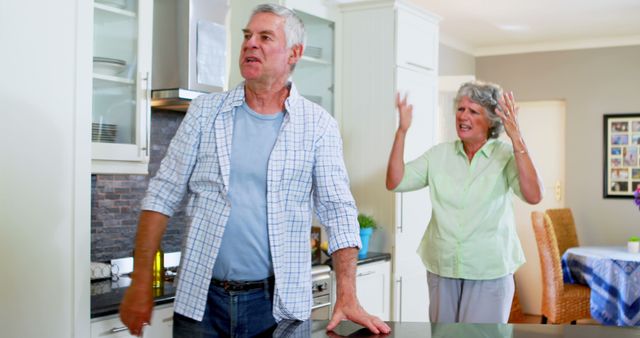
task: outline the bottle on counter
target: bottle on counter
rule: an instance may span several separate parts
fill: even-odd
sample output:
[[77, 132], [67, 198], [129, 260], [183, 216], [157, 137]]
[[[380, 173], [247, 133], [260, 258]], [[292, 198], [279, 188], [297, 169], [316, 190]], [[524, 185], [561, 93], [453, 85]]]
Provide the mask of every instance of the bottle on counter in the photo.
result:
[[160, 247], [156, 252], [154, 256], [153, 267], [153, 280], [152, 284], [153, 288], [162, 288], [164, 285], [164, 276], [165, 272], [164, 269], [164, 252]]

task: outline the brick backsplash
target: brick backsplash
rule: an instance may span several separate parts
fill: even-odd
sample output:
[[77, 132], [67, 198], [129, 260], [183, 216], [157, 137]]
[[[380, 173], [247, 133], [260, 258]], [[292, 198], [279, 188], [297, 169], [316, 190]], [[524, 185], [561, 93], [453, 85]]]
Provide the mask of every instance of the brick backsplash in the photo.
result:
[[[151, 148], [149, 168], [149, 175], [113, 175], [97, 174], [91, 176], [91, 261], [108, 261], [112, 259], [132, 256], [133, 246], [140, 209], [140, 203], [145, 194], [149, 179], [154, 176], [171, 140], [184, 116], [183, 112], [153, 110], [151, 117]], [[182, 207], [170, 220], [162, 242], [162, 247], [165, 252], [179, 251], [186, 223], [186, 216], [184, 212], [185, 200]]]

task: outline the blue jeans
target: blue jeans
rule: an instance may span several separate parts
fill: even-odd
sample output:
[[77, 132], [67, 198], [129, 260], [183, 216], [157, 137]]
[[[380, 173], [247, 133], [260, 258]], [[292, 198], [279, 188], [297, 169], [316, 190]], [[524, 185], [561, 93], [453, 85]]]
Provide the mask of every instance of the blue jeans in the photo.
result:
[[230, 337], [236, 338], [253, 337], [271, 337], [272, 333], [277, 326], [272, 314], [273, 284], [265, 281], [265, 288], [242, 291], [227, 291], [221, 287], [210, 284], [207, 303], [202, 321], [197, 321], [174, 312], [173, 333], [173, 338], [207, 338]]

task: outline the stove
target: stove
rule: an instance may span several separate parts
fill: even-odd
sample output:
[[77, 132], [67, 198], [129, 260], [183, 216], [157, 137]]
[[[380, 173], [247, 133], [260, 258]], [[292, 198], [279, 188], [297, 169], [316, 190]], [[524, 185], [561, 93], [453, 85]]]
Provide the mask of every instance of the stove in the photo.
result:
[[318, 320], [329, 320], [331, 316], [333, 294], [331, 276], [331, 268], [327, 265], [316, 265], [312, 267], [312, 291], [313, 303], [311, 315], [311, 319]]

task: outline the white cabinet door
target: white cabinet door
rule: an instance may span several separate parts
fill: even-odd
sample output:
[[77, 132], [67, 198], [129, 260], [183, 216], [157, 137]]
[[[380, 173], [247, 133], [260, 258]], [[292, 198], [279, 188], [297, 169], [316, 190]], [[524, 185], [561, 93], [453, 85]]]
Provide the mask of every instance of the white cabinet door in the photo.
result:
[[[144, 337], [163, 338], [171, 338], [173, 325], [173, 303], [156, 306], [154, 309], [151, 322], [151, 326], [145, 328], [144, 333]], [[128, 330], [120, 320], [119, 315], [117, 314], [91, 320], [91, 338], [111, 338], [134, 337], [130, 335]]]
[[429, 300], [426, 272], [424, 268], [412, 272], [406, 271], [401, 274], [397, 274], [395, 278], [396, 285], [394, 289], [394, 320], [406, 322], [429, 322], [428, 314]]
[[[397, 67], [397, 87], [399, 92], [408, 93], [410, 102], [414, 106], [412, 124], [406, 137], [405, 146], [405, 163], [416, 159], [434, 144], [436, 126], [435, 122], [436, 90], [436, 80], [433, 74]], [[416, 191], [398, 194], [401, 198], [400, 224], [396, 227], [395, 239], [396, 255], [396, 273], [406, 271], [413, 271], [425, 269], [416, 252], [421, 239], [425, 231], [431, 215], [431, 207], [428, 188]]]
[[92, 173], [127, 173], [146, 174], [149, 155], [149, 139], [151, 59], [153, 0], [123, 1], [119, 2], [95, 0], [94, 4], [93, 61], [92, 130]]
[[358, 266], [356, 278], [356, 285], [359, 302], [366, 311], [386, 321], [390, 320], [390, 261], [384, 261], [365, 264]]
[[438, 46], [438, 25], [434, 23], [434, 19], [421, 13], [420, 14], [400, 6], [397, 10], [397, 64], [401, 66], [407, 66], [426, 71], [435, 72], [437, 68]]
[[145, 330], [145, 337], [160, 338], [171, 338], [173, 329], [173, 304], [163, 304], [165, 305], [156, 306], [153, 313], [151, 326]]

